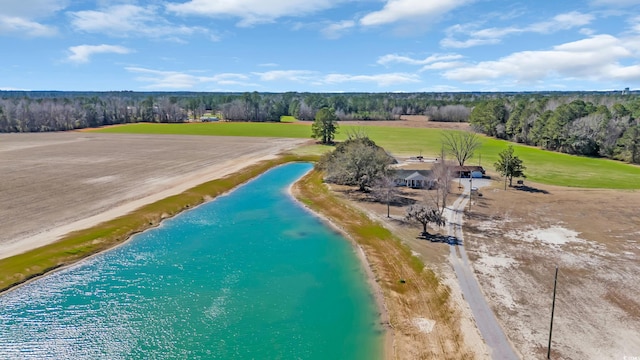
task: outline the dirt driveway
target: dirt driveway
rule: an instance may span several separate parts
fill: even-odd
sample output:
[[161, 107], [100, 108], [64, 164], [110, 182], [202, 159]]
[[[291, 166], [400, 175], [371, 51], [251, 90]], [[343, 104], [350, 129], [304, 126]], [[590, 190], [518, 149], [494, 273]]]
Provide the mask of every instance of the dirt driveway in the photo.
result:
[[292, 139], [157, 135], [103, 134], [80, 132], [59, 133], [0, 134], [0, 237], [0, 259], [52, 241], [71, 231], [85, 228], [129, 212], [142, 205], [165, 198], [207, 181], [223, 176], [297, 145], [305, 140]]

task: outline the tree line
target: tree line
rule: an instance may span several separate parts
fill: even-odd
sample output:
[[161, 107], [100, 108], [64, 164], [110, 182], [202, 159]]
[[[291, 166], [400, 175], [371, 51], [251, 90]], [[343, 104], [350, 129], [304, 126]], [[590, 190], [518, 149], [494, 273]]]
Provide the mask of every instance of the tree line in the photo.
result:
[[204, 114], [214, 113], [229, 121], [279, 121], [282, 116], [292, 116], [300, 120], [313, 121], [320, 109], [329, 109], [337, 120], [394, 120], [403, 115], [425, 115], [436, 121], [470, 122], [476, 130], [494, 137], [576, 155], [599, 156], [640, 163], [640, 96], [635, 92], [625, 95], [609, 92], [465, 93], [260, 93], [136, 92], [127, 91], [113, 92], [0, 91], [0, 132], [27, 132], [60, 131], [91, 127], [138, 122], [177, 122], [198, 121]]
[[511, 141], [540, 147], [544, 149], [577, 155], [603, 157], [636, 163], [640, 163], [640, 98], [636, 95], [621, 97], [607, 96], [578, 98], [574, 96], [560, 97], [534, 96], [503, 97], [484, 101], [476, 105], [470, 113], [469, 122], [478, 131], [490, 136]]
[[394, 120], [403, 115], [421, 115], [428, 114], [438, 121], [466, 121], [471, 108], [459, 103], [472, 104], [484, 95], [470, 93], [462, 94], [432, 93], [360, 93], [334, 94], [289, 92], [285, 93], [268, 93], [248, 92], [244, 93], [146, 92], [136, 92], [126, 91], [118, 92], [0, 91], [0, 132], [27, 132], [60, 131], [107, 125], [137, 122], [176, 122], [197, 121], [206, 113], [220, 114], [227, 121], [279, 121], [282, 116], [292, 116], [300, 120], [313, 121], [320, 109], [331, 108], [338, 120]]

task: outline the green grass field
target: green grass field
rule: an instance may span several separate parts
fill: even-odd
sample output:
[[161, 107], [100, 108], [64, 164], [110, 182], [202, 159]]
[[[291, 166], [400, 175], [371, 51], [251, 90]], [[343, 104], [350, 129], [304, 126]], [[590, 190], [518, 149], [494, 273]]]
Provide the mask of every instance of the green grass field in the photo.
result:
[[[482, 147], [476, 151], [476, 155], [467, 164], [480, 164], [490, 171], [494, 169], [493, 164], [498, 158], [497, 154], [511, 143], [514, 147], [516, 155], [522, 159], [527, 169], [525, 173], [530, 180], [551, 185], [589, 188], [640, 189], [640, 167], [606, 159], [588, 158], [557, 153], [490, 138], [482, 137]], [[283, 123], [222, 123], [162, 124], [139, 123], [92, 130], [97, 132], [114, 133], [169, 134], [267, 137], [310, 138], [309, 122], [301, 122], [297, 124]], [[442, 132], [450, 130], [419, 128], [369, 126], [365, 127], [345, 126], [340, 126], [336, 140], [344, 140], [350, 131], [359, 130], [365, 131], [371, 139], [391, 153], [400, 156], [415, 156], [421, 154], [426, 157], [437, 157], [440, 152]], [[315, 154], [330, 150], [332, 147], [315, 145], [301, 150], [302, 154]]]

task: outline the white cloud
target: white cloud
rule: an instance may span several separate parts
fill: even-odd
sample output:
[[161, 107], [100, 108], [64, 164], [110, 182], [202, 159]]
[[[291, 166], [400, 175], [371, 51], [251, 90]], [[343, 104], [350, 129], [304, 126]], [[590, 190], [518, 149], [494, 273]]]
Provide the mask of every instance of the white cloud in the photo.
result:
[[445, 78], [464, 82], [486, 82], [498, 79], [512, 79], [518, 82], [532, 83], [555, 77], [560, 77], [568, 80], [575, 79], [598, 81], [620, 80], [625, 81], [640, 81], [640, 65], [635, 64], [626, 66], [619, 63], [624, 59], [632, 59], [636, 64], [639, 58], [640, 39], [635, 38], [621, 39], [608, 35], [598, 35], [585, 39], [555, 46], [550, 50], [517, 52], [495, 61], [486, 61], [475, 64], [470, 64], [446, 71], [442, 74]]
[[466, 91], [457, 87], [448, 85], [434, 85], [429, 87], [421, 89], [420, 91], [423, 92], [455, 92]]
[[500, 43], [500, 39], [495, 38], [491, 39], [479, 39], [477, 38], [467, 39], [463, 41], [453, 39], [453, 38], [448, 37], [440, 41], [440, 46], [447, 48], [466, 48], [484, 45], [489, 45], [496, 44]]
[[378, 86], [383, 87], [400, 84], [420, 82], [420, 78], [417, 74], [399, 73], [388, 73], [369, 75], [358, 75], [334, 73], [323, 75], [316, 71], [302, 70], [286, 70], [282, 71], [273, 71], [262, 73], [252, 73], [257, 76], [262, 81], [288, 81], [304, 83], [310, 83], [317, 86], [350, 83], [358, 82], [359, 83], [372, 83]]
[[252, 73], [259, 77], [263, 81], [283, 81], [305, 82], [311, 80], [316, 73], [312, 71], [302, 70], [273, 70], [275, 71], [262, 72], [258, 72]]
[[[446, 30], [447, 36], [440, 42], [441, 46], [448, 48], [465, 48], [482, 45], [499, 44], [505, 36], [514, 34], [533, 33], [548, 34], [563, 30], [568, 30], [574, 28], [578, 28], [590, 24], [594, 19], [593, 15], [574, 11], [572, 12], [560, 14], [548, 21], [534, 23], [524, 27], [513, 26], [500, 28], [496, 27], [491, 28], [477, 29], [478, 24], [468, 24], [462, 25], [458, 24], [450, 27]], [[461, 34], [469, 38], [460, 40], [455, 37]]]
[[434, 54], [423, 59], [414, 59], [410, 57], [391, 54], [381, 56], [376, 63], [384, 65], [391, 63], [401, 63], [411, 65], [423, 65], [419, 72], [422, 72], [430, 70], [443, 70], [457, 67], [464, 63], [455, 60], [463, 59], [463, 56], [459, 54]]
[[0, 91], [31, 91], [33, 90], [20, 88], [9, 87], [0, 87]]
[[12, 34], [17, 34], [30, 37], [44, 37], [56, 35], [58, 30], [55, 27], [46, 25], [36, 21], [36, 19], [48, 17], [65, 8], [68, 4], [68, 0], [0, 0], [0, 35]]
[[378, 64], [385, 65], [391, 63], [401, 63], [413, 65], [425, 65], [436, 62], [441, 61], [445, 61], [456, 60], [462, 58], [462, 55], [456, 54], [435, 54], [428, 57], [424, 59], [414, 59], [406, 56], [402, 56], [395, 54], [388, 54], [379, 58], [377, 61]]
[[91, 56], [95, 54], [111, 53], [122, 54], [127, 54], [133, 51], [125, 47], [114, 45], [107, 45], [103, 44], [101, 45], [82, 45], [70, 47], [69, 50], [71, 53], [68, 58], [68, 60], [73, 62], [80, 63], [85, 63], [89, 62]]
[[624, 7], [638, 5], [640, 5], [640, 0], [592, 0], [591, 3], [595, 5], [605, 6]]
[[630, 30], [636, 33], [640, 34], [640, 16], [634, 16], [627, 20], [627, 22], [631, 25]]
[[436, 62], [424, 66], [418, 71], [422, 72], [430, 70], [443, 70], [455, 68], [465, 65], [463, 62], [455, 61], [445, 61], [441, 62]]
[[324, 28], [322, 32], [324, 36], [330, 39], [336, 39], [341, 37], [345, 31], [352, 28], [356, 25], [355, 21], [349, 20], [345, 20], [340, 22], [331, 24]]
[[191, 0], [184, 3], [168, 3], [166, 6], [167, 10], [181, 15], [193, 15], [215, 17], [227, 17], [227, 16], [240, 18], [239, 26], [251, 26], [256, 24], [272, 22], [281, 17], [290, 16], [300, 16], [331, 8], [341, 0], [273, 0], [269, 1], [261, 0], [246, 0], [224, 1], [198, 0]]
[[580, 34], [587, 36], [591, 36], [596, 34], [596, 32], [594, 29], [588, 28], [581, 28], [579, 31]]
[[17, 17], [25, 19], [31, 19], [49, 16], [65, 8], [68, 4], [70, 0], [2, 0], [1, 3], [0, 13], [5, 16], [10, 17]]
[[[98, 10], [89, 10], [74, 12], [70, 13], [71, 23], [74, 28], [81, 31], [96, 33], [104, 33], [113, 36], [127, 37], [130, 36], [143, 36], [155, 38], [169, 37], [173, 40], [180, 40], [171, 36], [191, 35], [195, 33], [208, 33], [208, 30], [200, 27], [190, 27], [183, 25], [176, 25], [171, 23], [162, 17], [158, 12], [159, 8], [152, 6], [143, 7], [129, 4], [123, 4], [109, 7]], [[219, 41], [218, 35], [212, 34], [211, 41]]]
[[12, 33], [33, 37], [45, 37], [57, 35], [57, 29], [54, 27], [44, 25], [33, 21], [18, 17], [11, 17], [0, 15], [0, 35]]
[[420, 0], [387, 0], [385, 5], [382, 10], [369, 13], [360, 19], [360, 24], [364, 26], [374, 26], [399, 22], [399, 21], [432, 18], [439, 16], [448, 12], [471, 1], [468, 0], [440, 0], [436, 1]]
[[523, 29], [526, 32], [550, 33], [562, 30], [566, 30], [590, 24], [595, 19], [594, 15], [581, 13], [573, 10], [572, 12], [556, 15], [552, 20], [543, 22], [535, 23]]
[[136, 80], [150, 84], [144, 88], [153, 89], [190, 89], [200, 84], [213, 83], [220, 85], [231, 85], [254, 86], [256, 84], [251, 84], [246, 81], [250, 78], [244, 74], [226, 73], [219, 74], [212, 76], [196, 76], [184, 72], [155, 70], [137, 67], [126, 67], [125, 69], [130, 72], [140, 74]]
[[[302, 82], [317, 86], [351, 83], [367, 83], [374, 84], [380, 87], [385, 87], [410, 83], [417, 83], [421, 81], [419, 75], [406, 73], [390, 73], [367, 75], [357, 75], [333, 73], [329, 74], [322, 74], [316, 71], [302, 70], [291, 70], [260, 72], [255, 72], [247, 75], [234, 73], [219, 74], [212, 76], [199, 76], [185, 72], [156, 70], [138, 67], [127, 67], [126, 70], [139, 75], [134, 79], [149, 84], [144, 88], [151, 89], [189, 89], [206, 84], [213, 84], [219, 86], [237, 86], [243, 88], [251, 87], [258, 88], [265, 88], [264, 83], [281, 81], [288, 82]], [[257, 78], [258, 82], [251, 80]]]
[[329, 74], [320, 79], [319, 84], [338, 84], [354, 82], [374, 83], [381, 87], [393, 85], [421, 82], [419, 76], [415, 74], [401, 73], [388, 73], [369, 75], [361, 75], [339, 74], [335, 73], [333, 74]]

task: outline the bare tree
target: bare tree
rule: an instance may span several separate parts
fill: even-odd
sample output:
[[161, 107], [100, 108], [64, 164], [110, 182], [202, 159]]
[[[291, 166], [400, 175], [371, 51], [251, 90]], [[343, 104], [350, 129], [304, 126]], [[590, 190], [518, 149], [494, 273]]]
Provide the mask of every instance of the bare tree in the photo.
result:
[[396, 199], [400, 193], [394, 180], [393, 176], [389, 175], [385, 175], [375, 181], [372, 190], [373, 194], [377, 201], [384, 202], [387, 206], [387, 217], [390, 218], [390, 203], [396, 200]]
[[444, 132], [442, 138], [442, 143], [446, 151], [457, 159], [460, 166], [464, 165], [465, 161], [472, 157], [475, 150], [481, 145], [479, 137], [475, 133], [469, 132]]
[[432, 202], [442, 215], [446, 207], [448, 195], [451, 189], [451, 183], [453, 179], [451, 168], [452, 168], [451, 164], [447, 159], [445, 150], [442, 148], [439, 160], [433, 165], [431, 174], [432, 180], [436, 183], [435, 192], [429, 192], [430, 202]]
[[471, 113], [471, 109], [461, 104], [457, 105], [448, 105], [437, 107], [439, 106], [430, 106], [425, 109], [425, 115], [428, 116], [431, 121], [454, 122], [467, 122]]
[[231, 102], [223, 105], [221, 111], [224, 119], [232, 121], [245, 120], [247, 119], [247, 115], [245, 109], [244, 103], [240, 100], [236, 99]]
[[314, 120], [315, 118], [316, 110], [315, 110], [304, 101], [301, 101], [297, 119], [302, 120]]
[[428, 236], [427, 226], [430, 222], [438, 226], [444, 226], [446, 222], [444, 217], [437, 208], [422, 204], [415, 204], [417, 205], [412, 205], [407, 208], [405, 218], [406, 220], [413, 221], [420, 223], [423, 227], [422, 236]]

